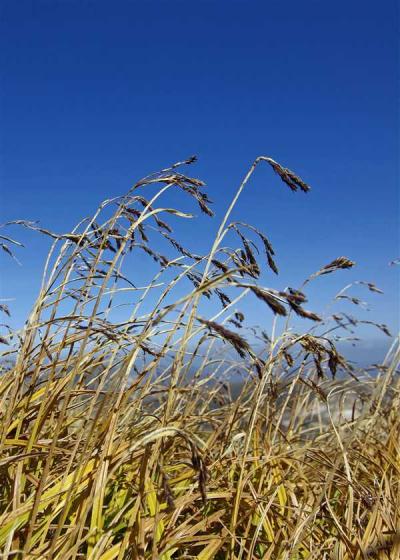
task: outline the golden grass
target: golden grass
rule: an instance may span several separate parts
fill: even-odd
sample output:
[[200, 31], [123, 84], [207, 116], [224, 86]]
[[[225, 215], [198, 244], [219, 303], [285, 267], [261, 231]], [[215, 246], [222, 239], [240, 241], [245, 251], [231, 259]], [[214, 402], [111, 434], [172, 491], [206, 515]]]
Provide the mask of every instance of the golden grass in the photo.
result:
[[[193, 158], [139, 181], [125, 196], [104, 202], [93, 217], [82, 221], [72, 233], [56, 234], [29, 222], [17, 222], [51, 237], [53, 244], [46, 264], [40, 293], [23, 330], [2, 335], [3, 353], [0, 380], [0, 540], [1, 558], [74, 560], [154, 559], [335, 559], [400, 558], [400, 538], [399, 347], [394, 343], [383, 365], [372, 374], [352, 368], [337, 351], [334, 337], [356, 327], [357, 320], [341, 313], [324, 318], [304, 308], [307, 300], [302, 290], [316, 277], [351, 267], [353, 262], [341, 256], [310, 277], [301, 289], [274, 290], [260, 284], [264, 258], [268, 271], [277, 272], [272, 245], [266, 236], [253, 226], [229, 220], [233, 208], [259, 162], [267, 162], [292, 191], [310, 189], [299, 177], [270, 158], [256, 159], [229, 207], [208, 255], [194, 255], [174, 238], [171, 223], [190, 215], [160, 203], [170, 189], [182, 189], [207, 215], [212, 215], [202, 182], [177, 172], [180, 165], [192, 163]], [[252, 297], [272, 324], [268, 331], [249, 333], [240, 304], [244, 297]], [[141, 266], [146, 255], [155, 262], [154, 277], [144, 286], [136, 285], [135, 266]], [[293, 313], [313, 328], [298, 333], [289, 325]], [[2, 248], [9, 253], [17, 241], [2, 234]], [[231, 380], [241, 378], [240, 395], [231, 396]], [[276, 316], [286, 316], [284, 329], [279, 330]], [[234, 249], [222, 242], [235, 240]], [[337, 297], [348, 296], [348, 286]], [[380, 292], [372, 283], [365, 287]]]

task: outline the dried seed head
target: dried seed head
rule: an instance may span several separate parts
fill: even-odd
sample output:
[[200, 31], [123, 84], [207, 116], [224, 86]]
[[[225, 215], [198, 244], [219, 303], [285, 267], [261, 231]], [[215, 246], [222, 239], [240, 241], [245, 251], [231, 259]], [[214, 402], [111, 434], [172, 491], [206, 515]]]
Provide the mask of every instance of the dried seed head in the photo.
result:
[[266, 303], [274, 313], [282, 316], [286, 316], [287, 314], [286, 308], [284, 306], [277, 297], [267, 290], [261, 288], [257, 286], [248, 286], [251, 290], [256, 296], [258, 298]]
[[197, 157], [196, 155], [192, 155], [194, 156], [190, 156], [186, 161], [185, 159], [184, 164], [189, 165], [196, 162], [198, 158]]
[[200, 208], [202, 211], [202, 212], [211, 217], [215, 216], [214, 215], [214, 212], [208, 207], [203, 198], [204, 197], [196, 197]]
[[257, 372], [259, 379], [262, 379], [263, 373], [265, 366], [265, 362], [260, 358], [256, 358], [253, 360], [253, 364]]
[[292, 356], [288, 351], [284, 350], [283, 351], [283, 355], [288, 366], [291, 367], [294, 365], [294, 361]]
[[356, 325], [360, 322], [355, 318], [354, 317], [347, 315], [349, 314], [342, 313], [342, 314], [346, 319], [352, 326], [358, 326]]
[[222, 325], [213, 321], [210, 321], [200, 318], [199, 321], [217, 334], [223, 339], [230, 343], [236, 350], [240, 357], [244, 358], [250, 351], [250, 347], [246, 340], [233, 331], [231, 331]]
[[355, 264], [356, 263], [352, 261], [346, 257], [339, 257], [323, 267], [315, 274], [318, 275], [327, 274], [335, 271], [341, 269], [347, 269], [352, 268]]
[[323, 320], [316, 314], [307, 310], [296, 304], [289, 302], [289, 305], [298, 316], [309, 319], [313, 321], [319, 322]]
[[270, 254], [273, 255], [275, 254], [272, 246], [268, 239], [265, 235], [260, 232], [258, 232], [259, 235], [264, 245], [265, 251]]
[[227, 273], [229, 271], [229, 267], [227, 266], [223, 263], [216, 259], [213, 259], [212, 262], [216, 268], [217, 268], [223, 272], [223, 273]]
[[242, 324], [234, 319], [232, 318], [227, 321], [231, 323], [236, 327], [239, 328], [242, 328]]
[[220, 300], [222, 305], [224, 308], [231, 303], [231, 299], [222, 291], [218, 289], [215, 290], [215, 291], [217, 295]]
[[322, 361], [324, 357], [328, 357], [328, 367], [334, 379], [336, 375], [338, 366], [341, 366], [350, 369], [344, 358], [339, 354], [331, 341], [328, 341], [329, 347], [324, 346], [317, 338], [311, 335], [305, 335], [300, 342], [305, 351], [311, 353], [313, 356], [316, 369], [319, 378], [323, 377]]
[[193, 470], [197, 471], [198, 475], [198, 480], [199, 488], [203, 504], [204, 506], [207, 501], [206, 488], [206, 484], [208, 476], [205, 464], [196, 447], [193, 443], [189, 441], [191, 449], [191, 459]]
[[267, 258], [268, 264], [272, 271], [276, 274], [278, 274], [278, 269], [272, 257], [270, 252], [267, 252]]
[[319, 356], [314, 356], [314, 362], [317, 372], [318, 378], [323, 379], [324, 377], [324, 376], [323, 370], [321, 364], [321, 360]]
[[143, 242], [146, 243], [149, 241], [145, 233], [145, 229], [143, 225], [141, 224], [139, 224], [138, 227], [139, 233]]
[[272, 159], [267, 158], [268, 163], [271, 165], [274, 170], [280, 177], [285, 184], [287, 184], [292, 191], [297, 191], [299, 187], [303, 192], [307, 192], [311, 189], [305, 182], [289, 169], [283, 167]]
[[382, 324], [377, 324], [378, 328], [385, 334], [390, 337], [392, 336], [387, 326], [388, 325]]
[[235, 317], [237, 321], [242, 322], [243, 322], [245, 318], [243, 313], [239, 311], [235, 313]]
[[385, 293], [374, 284], [370, 282], [359, 281], [356, 283], [367, 286], [368, 289], [372, 292], [373, 292], [381, 294]]
[[8, 306], [4, 304], [0, 304], [0, 311], [4, 312], [6, 315], [10, 317], [11, 316]]
[[337, 295], [335, 299], [341, 300], [339, 299], [347, 300], [354, 304], [355, 305], [366, 305], [366, 303], [361, 301], [360, 299], [346, 295]]
[[261, 332], [262, 337], [266, 343], [267, 341], [268, 345], [271, 341], [271, 340], [268, 334], [264, 331]]
[[285, 298], [289, 305], [292, 310], [299, 316], [315, 321], [321, 321], [320, 317], [314, 313], [304, 309], [300, 304], [307, 301], [306, 296], [300, 291], [289, 288], [289, 294], [285, 292], [279, 292], [280, 295]]
[[5, 252], [10, 256], [13, 258], [14, 258], [14, 256], [12, 252], [8, 246], [4, 243], [0, 243], [0, 246], [3, 250]]

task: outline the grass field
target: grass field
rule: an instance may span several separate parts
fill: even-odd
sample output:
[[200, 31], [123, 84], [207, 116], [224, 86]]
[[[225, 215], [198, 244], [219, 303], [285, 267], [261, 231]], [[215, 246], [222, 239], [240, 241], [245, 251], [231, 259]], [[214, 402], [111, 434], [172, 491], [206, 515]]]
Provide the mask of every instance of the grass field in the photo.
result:
[[[314, 273], [299, 289], [274, 290], [263, 286], [264, 275], [277, 273], [274, 251], [268, 238], [252, 225], [231, 221], [231, 212], [257, 165], [270, 166], [276, 173], [276, 188], [307, 192], [310, 188], [292, 172], [267, 157], [255, 160], [227, 211], [208, 255], [194, 255], [175, 238], [171, 225], [191, 216], [168, 205], [168, 190], [178, 189], [206, 214], [213, 215], [203, 182], [180, 173], [194, 158], [140, 180], [126, 195], [104, 202], [92, 218], [84, 220], [69, 234], [52, 233], [31, 222], [19, 222], [19, 226], [40, 232], [53, 242], [46, 262], [40, 292], [22, 331], [2, 331], [2, 372], [0, 378], [0, 547], [2, 559], [183, 559], [364, 560], [400, 558], [399, 345], [393, 341], [384, 362], [367, 371], [351, 366], [337, 350], [337, 341], [357, 328], [358, 320], [343, 314], [322, 317], [307, 308], [306, 288], [315, 278], [353, 267], [353, 261], [341, 256]], [[247, 331], [242, 303], [250, 297], [265, 309], [266, 330]], [[143, 287], [128, 275], [139, 255], [147, 257], [154, 267], [154, 277]], [[12, 255], [17, 242], [1, 230], [3, 249]], [[302, 331], [291, 327], [293, 317], [304, 326]], [[338, 297], [352, 297], [350, 285]], [[380, 291], [374, 284], [365, 284], [365, 290]], [[390, 335], [386, 326], [378, 323], [374, 326]], [[8, 308], [2, 304], [1, 311], [7, 320]], [[240, 389], [232, 396], [232, 382]]]

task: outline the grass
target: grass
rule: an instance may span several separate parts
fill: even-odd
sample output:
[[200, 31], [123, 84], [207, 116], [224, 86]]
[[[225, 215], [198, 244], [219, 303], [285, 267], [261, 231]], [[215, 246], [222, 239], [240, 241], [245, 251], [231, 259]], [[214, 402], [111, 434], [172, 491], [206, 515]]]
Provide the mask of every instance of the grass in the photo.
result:
[[[306, 286], [318, 277], [354, 266], [345, 256], [334, 260], [312, 275], [300, 289], [273, 290], [264, 286], [261, 279], [278, 271], [270, 239], [252, 225], [231, 221], [232, 210], [258, 164], [268, 164], [290, 190], [308, 192], [309, 186], [269, 157], [255, 160], [223, 218], [209, 254], [195, 256], [175, 239], [172, 227], [191, 215], [164, 205], [169, 190], [178, 189], [211, 217], [210, 203], [203, 182], [180, 173], [180, 167], [194, 163], [194, 157], [140, 180], [126, 195], [104, 202], [92, 218], [83, 220], [70, 234], [55, 234], [32, 222], [18, 221], [17, 225], [41, 232], [53, 240], [38, 297], [22, 331], [4, 330], [0, 382], [0, 558], [75, 560], [154, 559], [339, 559], [400, 558], [399, 345], [394, 341], [384, 362], [371, 371], [354, 368], [339, 353], [335, 343], [363, 322], [342, 313], [323, 317], [306, 308]], [[241, 303], [251, 297], [272, 317], [267, 331], [248, 331]], [[132, 273], [145, 256], [154, 264], [154, 277], [144, 286], [137, 286]], [[1, 246], [11, 257], [18, 241], [1, 234]], [[348, 286], [337, 295], [359, 306]], [[300, 317], [305, 328], [300, 333], [291, 326], [293, 316]], [[232, 382], [240, 379], [238, 394], [232, 395]], [[378, 287], [367, 282], [363, 288], [379, 293]], [[7, 315], [10, 310], [3, 304], [0, 311]], [[389, 335], [386, 325], [375, 325]]]

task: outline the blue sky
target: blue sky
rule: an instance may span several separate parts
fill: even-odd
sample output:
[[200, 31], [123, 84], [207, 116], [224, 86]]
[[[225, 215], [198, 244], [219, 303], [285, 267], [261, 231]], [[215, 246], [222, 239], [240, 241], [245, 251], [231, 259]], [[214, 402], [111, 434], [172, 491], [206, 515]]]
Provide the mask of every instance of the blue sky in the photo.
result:
[[[281, 271], [280, 285], [298, 285], [304, 277], [339, 255], [347, 255], [358, 263], [356, 269], [323, 279], [309, 292], [313, 309], [318, 310], [333, 293], [350, 280], [361, 279], [374, 282], [385, 290], [384, 296], [356, 292], [374, 303], [367, 317], [387, 323], [394, 332], [399, 326], [398, 271], [387, 262], [399, 256], [398, 96], [398, 2], [348, 1], [258, 1], [246, 0], [153, 1], [3, 0], [1, 8], [1, 222], [18, 218], [40, 220], [43, 226], [66, 233], [84, 216], [90, 214], [101, 200], [125, 192], [137, 178], [195, 153], [200, 161], [190, 172], [206, 180], [217, 216], [221, 216], [246, 170], [257, 155], [268, 155], [298, 172], [314, 188], [309, 195], [292, 195], [266, 167], [258, 170], [235, 215], [267, 231], [275, 246]], [[48, 243], [45, 239], [13, 229], [12, 233], [28, 246], [17, 253], [23, 267], [0, 254], [2, 298], [10, 299], [14, 325], [22, 324], [36, 294]], [[182, 226], [180, 239], [197, 251], [208, 248], [219, 222], [200, 217], [200, 226]], [[377, 334], [368, 330], [365, 335], [377, 344]]]

